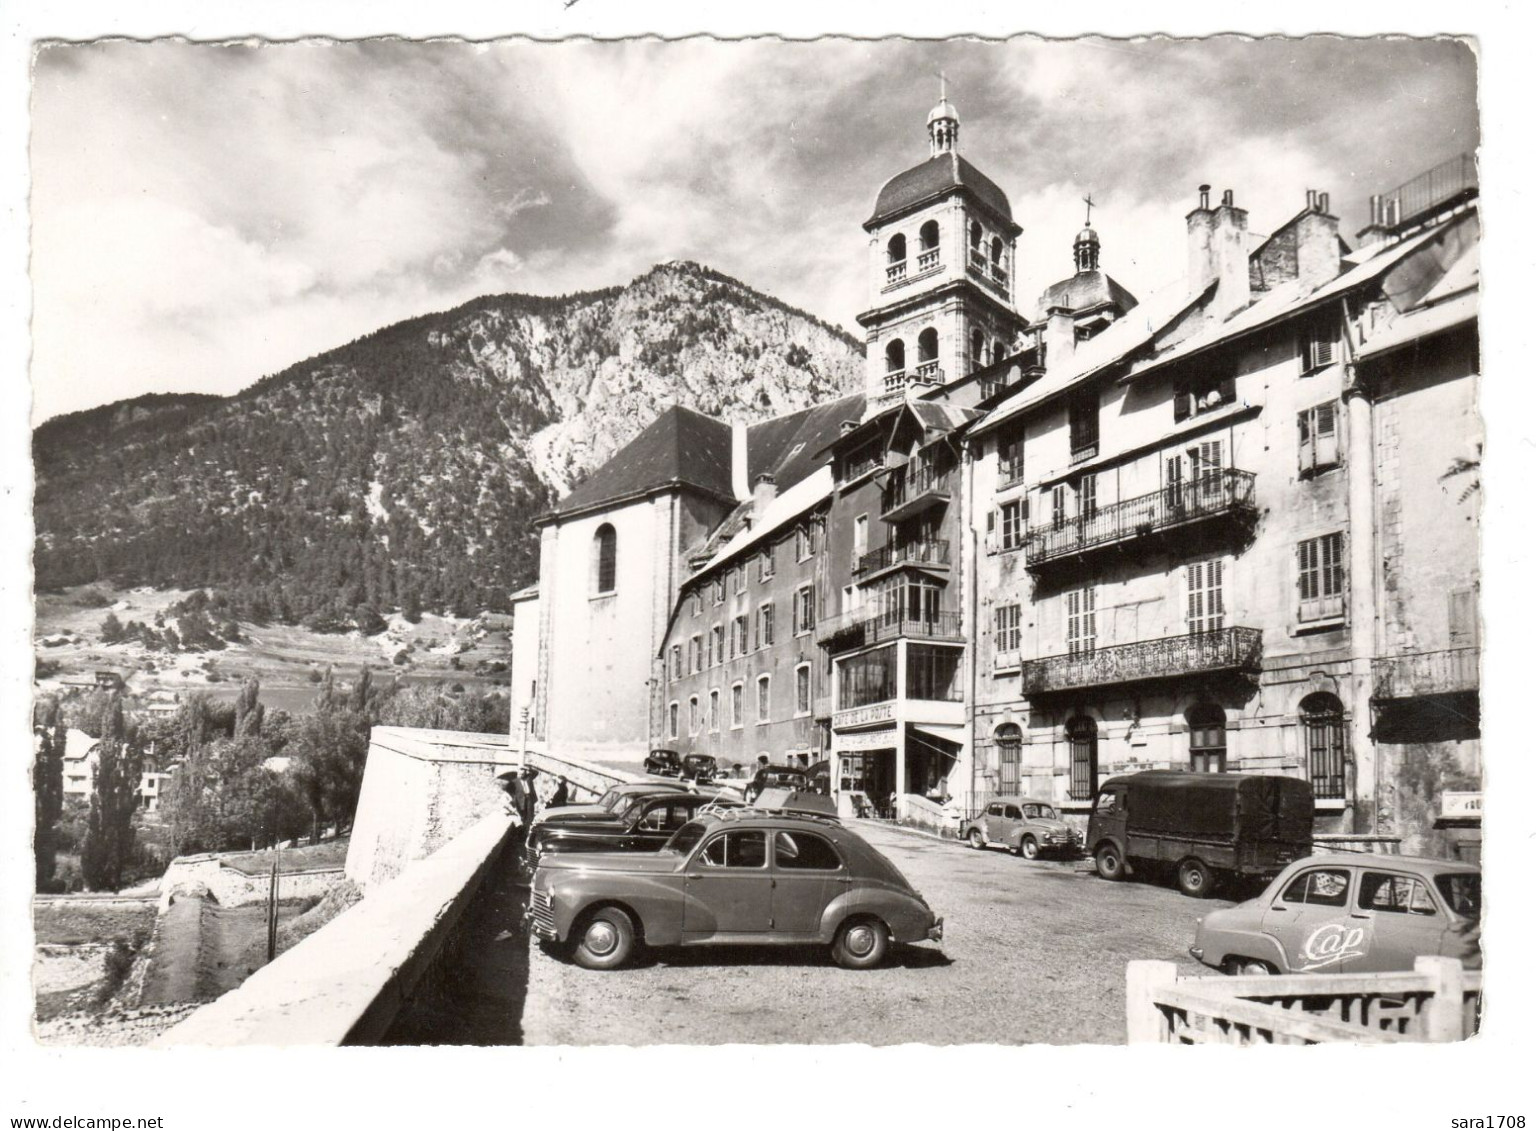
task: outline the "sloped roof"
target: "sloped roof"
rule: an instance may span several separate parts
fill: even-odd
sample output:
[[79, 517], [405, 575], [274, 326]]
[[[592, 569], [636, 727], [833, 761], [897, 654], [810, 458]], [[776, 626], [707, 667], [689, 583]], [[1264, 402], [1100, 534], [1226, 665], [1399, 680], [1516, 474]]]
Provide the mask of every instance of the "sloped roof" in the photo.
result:
[[979, 203], [1008, 222], [1013, 222], [1008, 198], [998, 186], [957, 153], [951, 151], [934, 157], [893, 177], [880, 189], [872, 214], [863, 227], [868, 229], [891, 217], [943, 196], [957, 189], [968, 191]]
[[1110, 276], [1101, 270], [1096, 269], [1079, 273], [1050, 285], [1041, 296], [1039, 313], [1043, 314], [1053, 307], [1062, 307], [1077, 313], [1112, 305], [1123, 313], [1139, 305], [1139, 300]]
[[676, 404], [666, 411], [553, 507], [554, 515], [564, 515], [621, 499], [636, 497], [662, 487], [677, 486], [732, 500], [732, 430], [729, 424]]
[[861, 420], [865, 407], [865, 394], [861, 392], [748, 427], [748, 469], [750, 482], [764, 470], [773, 473], [778, 491], [782, 493], [813, 473], [825, 462], [821, 454], [828, 445], [840, 435], [843, 422]]
[[[691, 575], [683, 584], [684, 588], [701, 576], [708, 574], [722, 563], [759, 544], [765, 539], [781, 530], [830, 496], [835, 485], [830, 467], [824, 465], [786, 491], [780, 493], [770, 502], [761, 516], [756, 516], [749, 526], [739, 526], [735, 533], [714, 551], [707, 563]], [[743, 503], [742, 508], [749, 508], [751, 503]]]

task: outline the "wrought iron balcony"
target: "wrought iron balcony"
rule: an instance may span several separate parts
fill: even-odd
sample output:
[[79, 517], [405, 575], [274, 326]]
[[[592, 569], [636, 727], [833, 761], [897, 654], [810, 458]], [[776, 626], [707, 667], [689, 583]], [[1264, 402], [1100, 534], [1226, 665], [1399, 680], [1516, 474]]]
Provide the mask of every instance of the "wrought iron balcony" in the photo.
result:
[[853, 572], [865, 581], [870, 580], [872, 576], [890, 569], [910, 565], [933, 567], [948, 567], [951, 563], [949, 542], [945, 540], [930, 539], [902, 544], [890, 544], [862, 555], [855, 565]]
[[1479, 686], [1479, 649], [1471, 646], [1373, 659], [1373, 698], [1379, 700], [1396, 700], [1477, 690]]
[[1255, 475], [1249, 472], [1227, 469], [1203, 474], [1199, 478], [1094, 510], [1085, 515], [1033, 527], [1026, 532], [1024, 543], [1027, 566], [1032, 569], [1064, 558], [1075, 557], [1090, 551], [1219, 517], [1251, 518], [1256, 512], [1254, 497]]
[[1234, 627], [1199, 633], [1192, 633], [1025, 661], [1022, 665], [1022, 690], [1026, 696], [1232, 670], [1257, 672], [1262, 658], [1262, 630], [1252, 628]]
[[961, 614], [954, 612], [941, 612], [922, 617], [908, 616], [896, 611], [871, 613], [865, 608], [824, 620], [817, 625], [816, 642], [832, 651], [841, 651], [899, 638], [951, 641], [963, 641]]
[[952, 491], [952, 477], [949, 472], [938, 473], [929, 465], [914, 462], [893, 471], [882, 492], [881, 519], [892, 523], [904, 520], [932, 507], [949, 503]]

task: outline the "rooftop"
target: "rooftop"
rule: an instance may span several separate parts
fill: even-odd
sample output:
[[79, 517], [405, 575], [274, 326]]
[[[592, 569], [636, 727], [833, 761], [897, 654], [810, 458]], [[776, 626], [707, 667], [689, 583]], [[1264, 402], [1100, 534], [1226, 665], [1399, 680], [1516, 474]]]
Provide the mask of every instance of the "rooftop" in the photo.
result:
[[1006, 222], [1012, 224], [1011, 210], [1007, 197], [998, 186], [957, 153], [947, 151], [899, 174], [887, 182], [879, 192], [872, 214], [863, 226], [868, 230], [887, 220], [958, 190], [967, 192], [980, 204]]

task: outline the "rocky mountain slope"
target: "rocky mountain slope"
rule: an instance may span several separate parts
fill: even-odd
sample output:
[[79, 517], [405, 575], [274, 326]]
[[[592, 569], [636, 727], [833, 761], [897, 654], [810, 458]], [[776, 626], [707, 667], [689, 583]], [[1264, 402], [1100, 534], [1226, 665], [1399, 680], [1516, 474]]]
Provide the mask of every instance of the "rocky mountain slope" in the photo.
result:
[[347, 615], [357, 607], [505, 608], [507, 595], [536, 576], [537, 551], [530, 522], [551, 500], [612, 454], [672, 402], [735, 421], [752, 422], [833, 397], [858, 385], [862, 351], [851, 336], [692, 262], [668, 263], [620, 288], [562, 297], [488, 296], [452, 310], [399, 323], [271, 376], [232, 398], [147, 397], [48, 421], [34, 433], [37, 584], [43, 589], [89, 581], [223, 589], [245, 615], [283, 619]]

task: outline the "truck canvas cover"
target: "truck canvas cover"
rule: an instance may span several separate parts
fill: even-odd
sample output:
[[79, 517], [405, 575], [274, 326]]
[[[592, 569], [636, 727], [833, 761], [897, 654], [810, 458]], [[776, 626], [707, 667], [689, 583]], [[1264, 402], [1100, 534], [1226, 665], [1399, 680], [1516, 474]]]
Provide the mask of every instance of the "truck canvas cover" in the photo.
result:
[[1269, 775], [1144, 771], [1129, 778], [1128, 831], [1145, 835], [1204, 839], [1258, 841], [1310, 841], [1313, 829], [1313, 799], [1309, 783], [1298, 779]]

